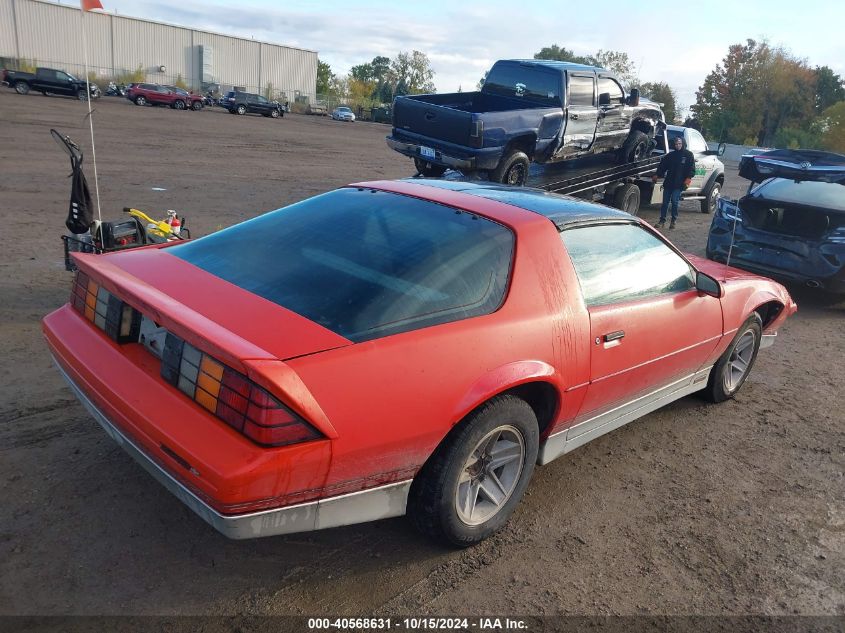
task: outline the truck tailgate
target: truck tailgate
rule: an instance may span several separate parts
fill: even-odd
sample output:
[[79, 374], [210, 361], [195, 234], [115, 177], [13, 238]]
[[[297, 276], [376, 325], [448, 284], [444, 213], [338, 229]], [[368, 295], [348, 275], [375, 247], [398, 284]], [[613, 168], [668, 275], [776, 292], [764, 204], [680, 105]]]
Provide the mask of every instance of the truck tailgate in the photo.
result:
[[[423, 101], [416, 97], [407, 97], [395, 100], [394, 111], [394, 126], [399, 130], [411, 132], [433, 139], [464, 146], [469, 145], [473, 114], [468, 112], [430, 102]], [[427, 99], [438, 95], [426, 95]]]

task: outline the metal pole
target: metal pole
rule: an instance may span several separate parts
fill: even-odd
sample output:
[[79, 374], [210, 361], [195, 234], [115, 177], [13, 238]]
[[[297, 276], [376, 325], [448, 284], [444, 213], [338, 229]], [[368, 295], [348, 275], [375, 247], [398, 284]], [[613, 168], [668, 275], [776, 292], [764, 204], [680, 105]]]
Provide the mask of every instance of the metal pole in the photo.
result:
[[80, 4], [81, 17], [82, 19], [82, 29], [86, 85], [86, 100], [88, 104], [88, 116], [92, 148], [92, 155], [94, 170], [94, 176], [97, 210], [97, 218], [100, 223], [102, 222], [101, 216], [100, 199], [98, 184], [98, 179], [96, 158], [91, 101], [89, 73], [87, 38], [85, 22], [85, 11]]

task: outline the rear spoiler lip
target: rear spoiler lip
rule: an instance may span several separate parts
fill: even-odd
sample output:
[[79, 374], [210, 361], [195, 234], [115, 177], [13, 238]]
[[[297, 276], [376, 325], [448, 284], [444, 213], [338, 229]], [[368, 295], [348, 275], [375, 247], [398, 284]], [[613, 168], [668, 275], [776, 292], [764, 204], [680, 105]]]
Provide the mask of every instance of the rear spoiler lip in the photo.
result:
[[[243, 360], [280, 360], [273, 355], [172, 298], [151, 285], [110, 263], [107, 256], [72, 252], [77, 267], [146, 316], [196, 347], [207, 350], [213, 357], [246, 374]], [[205, 335], [201, 338], [196, 332], [201, 332]]]

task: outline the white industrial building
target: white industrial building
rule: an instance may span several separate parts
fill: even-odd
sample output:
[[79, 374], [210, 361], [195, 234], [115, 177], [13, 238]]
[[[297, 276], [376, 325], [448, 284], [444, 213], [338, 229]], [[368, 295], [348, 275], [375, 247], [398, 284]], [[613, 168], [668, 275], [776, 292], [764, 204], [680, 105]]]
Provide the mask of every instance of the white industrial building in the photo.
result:
[[[102, 78], [118, 79], [140, 68], [147, 82], [174, 84], [179, 78], [194, 90], [204, 89], [209, 84], [219, 84], [223, 91], [235, 86], [251, 92], [283, 96], [292, 103], [296, 97], [314, 99], [316, 90], [317, 52], [142, 19], [96, 11], [84, 13], [89, 69]], [[39, 0], [0, 0], [0, 57], [20, 60], [37, 65], [65, 70], [80, 77], [84, 77], [84, 54], [82, 38], [83, 15], [78, 7]]]

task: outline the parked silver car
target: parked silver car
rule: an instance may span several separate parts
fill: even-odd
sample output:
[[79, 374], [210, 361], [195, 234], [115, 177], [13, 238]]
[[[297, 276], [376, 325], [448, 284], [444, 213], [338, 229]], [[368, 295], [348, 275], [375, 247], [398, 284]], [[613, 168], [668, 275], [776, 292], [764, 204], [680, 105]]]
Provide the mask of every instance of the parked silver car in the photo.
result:
[[334, 110], [331, 114], [332, 119], [337, 120], [343, 121], [354, 122], [356, 117], [350, 108], [345, 106], [340, 106]]

